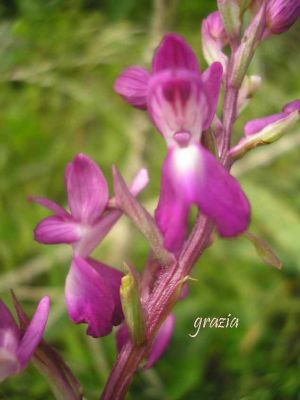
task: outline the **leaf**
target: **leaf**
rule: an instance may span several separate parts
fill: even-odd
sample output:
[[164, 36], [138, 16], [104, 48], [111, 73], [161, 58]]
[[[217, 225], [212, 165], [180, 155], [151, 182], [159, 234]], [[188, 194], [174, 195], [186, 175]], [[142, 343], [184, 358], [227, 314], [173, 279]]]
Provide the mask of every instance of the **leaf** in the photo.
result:
[[260, 238], [254, 234], [247, 231], [244, 235], [253, 245], [255, 248], [257, 253], [261, 259], [264, 263], [272, 266], [280, 270], [282, 267], [282, 263], [275, 253], [274, 252], [270, 245], [264, 240]]
[[152, 216], [147, 211], [130, 192], [125, 182], [117, 168], [113, 166], [113, 174], [114, 188], [117, 201], [119, 205], [137, 227], [146, 238], [155, 255], [162, 265], [169, 265], [174, 262], [174, 256], [165, 249], [163, 243], [163, 237]]

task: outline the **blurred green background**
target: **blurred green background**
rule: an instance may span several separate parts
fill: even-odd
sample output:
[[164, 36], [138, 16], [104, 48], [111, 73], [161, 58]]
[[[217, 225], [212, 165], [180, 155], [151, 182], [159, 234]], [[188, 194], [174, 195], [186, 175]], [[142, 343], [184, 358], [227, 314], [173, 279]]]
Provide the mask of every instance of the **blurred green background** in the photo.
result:
[[[216, 7], [213, 0], [117, 0], [2, 0], [0, 4], [0, 186], [1, 199], [0, 220], [0, 259], [1, 265], [0, 296], [10, 302], [7, 291], [13, 287], [27, 311], [31, 312], [42, 295], [50, 293], [53, 305], [45, 338], [60, 351], [82, 383], [88, 400], [98, 398], [115, 357], [114, 335], [99, 340], [91, 339], [84, 334], [86, 327], [71, 325], [66, 314], [63, 297], [64, 280], [70, 263], [70, 249], [63, 246], [43, 246], [34, 242], [32, 232], [36, 223], [48, 213], [40, 207], [29, 203], [25, 199], [33, 194], [51, 198], [62, 204], [67, 203], [62, 180], [65, 164], [78, 152], [85, 152], [98, 162], [111, 183], [111, 164], [116, 163], [128, 181], [140, 166], [147, 166], [152, 182], [142, 196], [143, 203], [153, 211], [159, 190], [159, 173], [165, 151], [163, 140], [154, 130], [144, 114], [127, 106], [112, 90], [113, 81], [123, 68], [133, 63], [148, 66], [152, 51], [165, 31], [174, 30], [184, 35], [201, 59], [199, 27], [203, 17]], [[191, 283], [190, 297], [176, 306], [176, 327], [169, 349], [153, 369], [136, 375], [128, 398], [134, 400], [168, 399], [273, 400], [300, 400], [300, 174], [299, 161], [300, 133], [299, 128], [273, 145], [255, 150], [235, 166], [234, 173], [238, 175], [252, 205], [253, 215], [251, 230], [270, 242], [283, 262], [282, 272], [263, 265], [249, 242], [243, 238], [217, 241], [205, 254], [194, 270], [194, 276], [199, 281]], [[280, 111], [283, 104], [300, 96], [300, 57], [299, 42], [300, 26], [299, 22], [287, 34], [269, 39], [260, 47], [250, 71], [263, 76], [263, 84], [253, 101], [240, 117], [236, 127], [236, 137], [241, 136], [243, 124], [249, 119]], [[147, 255], [147, 243], [124, 216], [96, 252], [96, 257], [119, 268], [126, 259], [141, 268]], [[0, 399], [49, 400], [53, 398], [46, 384], [31, 365], [23, 375], [8, 379], [0, 387]], [[240, 320], [238, 329], [203, 329], [194, 340], [187, 335], [194, 332], [193, 324], [196, 317], [226, 316], [230, 313]]]

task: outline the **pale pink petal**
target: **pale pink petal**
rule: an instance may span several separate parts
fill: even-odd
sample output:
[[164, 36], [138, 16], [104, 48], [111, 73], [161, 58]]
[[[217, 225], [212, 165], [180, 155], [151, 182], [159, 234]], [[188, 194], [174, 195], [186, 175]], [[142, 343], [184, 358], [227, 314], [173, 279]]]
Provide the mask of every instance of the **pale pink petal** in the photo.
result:
[[15, 353], [18, 346], [19, 338], [20, 336], [18, 328], [12, 315], [7, 307], [4, 302], [0, 299], [0, 349], [4, 349], [11, 353]]
[[66, 280], [65, 291], [66, 302], [69, 315], [72, 321], [78, 324], [83, 323], [88, 324], [87, 334], [94, 337], [100, 337], [108, 335], [111, 332], [113, 324], [112, 324], [114, 309], [114, 302], [110, 287], [105, 279], [85, 260], [78, 256], [73, 259], [71, 267]]
[[108, 201], [108, 186], [105, 178], [97, 164], [84, 154], [78, 154], [71, 163], [68, 164], [65, 174], [66, 187], [68, 195], [68, 202], [72, 215], [76, 221], [86, 223], [93, 223], [101, 214], [104, 210]]
[[142, 192], [144, 188], [148, 185], [149, 181], [149, 177], [148, 172], [146, 168], [141, 168], [134, 177], [134, 178], [130, 186], [130, 191], [133, 196], [137, 196], [140, 192]]
[[31, 321], [20, 342], [17, 354], [17, 357], [20, 363], [21, 369], [25, 368], [30, 359], [41, 340], [45, 329], [48, 318], [50, 306], [50, 299], [47, 295], [41, 299], [38, 305], [34, 315]]
[[175, 134], [185, 135], [187, 141], [191, 140], [195, 142], [199, 141], [204, 123], [212, 113], [211, 108], [210, 99], [201, 78], [200, 74], [188, 71], [178, 70], [173, 71], [165, 71], [154, 75], [150, 82], [148, 101], [148, 110], [153, 121], [166, 140], [169, 145], [173, 143]]
[[171, 339], [174, 328], [175, 322], [175, 318], [173, 314], [170, 314], [166, 319], [161, 326], [153, 343], [148, 357], [148, 360], [144, 368], [145, 369], [151, 368], [158, 360], [161, 356], [168, 346]]
[[147, 105], [146, 97], [147, 97], [148, 82], [151, 75], [144, 69], [140, 67], [136, 66], [131, 66], [123, 71], [116, 81], [114, 85], [114, 90], [126, 101], [135, 107], [142, 109], [146, 109]]
[[71, 220], [66, 220], [58, 216], [50, 216], [42, 220], [36, 227], [34, 231], [34, 239], [40, 243], [47, 244], [52, 244], [67, 243], [65, 244], [73, 243], [79, 240], [82, 235], [80, 225], [76, 223]]
[[186, 69], [195, 72], [199, 72], [199, 67], [197, 59], [193, 51], [186, 43], [182, 37], [173, 33], [165, 35], [156, 52], [153, 59], [152, 67], [154, 73], [167, 69]]
[[70, 216], [68, 212], [56, 203], [53, 201], [46, 198], [34, 196], [31, 196], [27, 199], [30, 201], [38, 204], [46, 208], [51, 211], [56, 215], [62, 217], [68, 217]]
[[114, 309], [112, 321], [112, 325], [119, 325], [124, 318], [120, 298], [120, 292], [121, 280], [123, 273], [116, 269], [99, 262], [93, 259], [89, 258], [88, 261], [91, 266], [97, 271], [106, 282], [114, 301]]
[[6, 378], [19, 372], [20, 366], [18, 361], [15, 355], [12, 353], [4, 349], [0, 348], [0, 383]]

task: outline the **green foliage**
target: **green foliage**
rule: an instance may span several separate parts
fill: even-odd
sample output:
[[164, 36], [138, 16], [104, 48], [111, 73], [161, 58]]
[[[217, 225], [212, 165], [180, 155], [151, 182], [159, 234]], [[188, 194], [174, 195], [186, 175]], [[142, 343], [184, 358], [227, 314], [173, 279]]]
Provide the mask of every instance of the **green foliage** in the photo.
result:
[[[31, 194], [52, 198], [64, 205], [66, 201], [63, 185], [63, 171], [67, 162], [78, 152], [85, 152], [98, 162], [111, 183], [111, 164], [116, 163], [128, 181], [140, 165], [149, 167], [151, 184], [142, 198], [145, 205], [154, 208], [159, 188], [159, 172], [165, 150], [161, 138], [140, 114], [126, 105], [112, 92], [113, 80], [126, 65], [142, 63], [152, 22], [152, 2], [132, 0], [113, 1], [77, 0], [62, 1], [15, 0], [3, 2], [0, 8], [0, 171], [0, 190], [1, 196], [0, 223], [1, 296], [13, 286], [29, 313], [43, 293], [51, 293], [52, 309], [46, 337], [63, 355], [82, 383], [88, 399], [97, 399], [116, 355], [113, 335], [101, 340], [86, 338], [84, 327], [72, 325], [67, 317], [63, 301], [63, 287], [70, 259], [68, 249], [42, 246], [33, 241], [32, 232], [35, 224], [48, 213], [25, 200]], [[190, 283], [190, 296], [176, 306], [176, 329], [170, 346], [164, 356], [151, 371], [139, 373], [133, 384], [129, 399], [191, 400], [195, 399], [258, 400], [297, 399], [300, 392], [300, 333], [299, 329], [300, 303], [300, 194], [299, 148], [295, 144], [290, 152], [280, 156], [269, 152], [262, 165], [253, 158], [241, 178], [241, 183], [250, 198], [253, 212], [252, 231], [269, 242], [283, 262], [282, 272], [263, 265], [246, 239], [218, 240], [203, 256], [193, 272], [198, 281]], [[249, 119], [278, 111], [282, 105], [298, 96], [300, 87], [299, 68], [299, 24], [287, 34], [267, 41], [257, 55], [251, 71], [263, 75], [264, 83], [253, 102], [240, 117], [236, 130], [236, 140], [240, 137], [244, 123]], [[141, 268], [147, 254], [147, 247], [142, 236], [124, 218], [97, 251], [97, 257], [119, 268], [124, 259]], [[175, 9], [173, 29], [185, 34], [199, 54], [199, 21], [214, 7], [212, 0], [169, 1]], [[0, 386], [0, 399], [52, 399], [46, 384], [31, 366], [23, 375], [8, 380]], [[189, 337], [196, 317], [239, 316], [238, 329], [202, 329], [196, 338]], [[253, 154], [264, 154], [265, 149], [256, 149]]]

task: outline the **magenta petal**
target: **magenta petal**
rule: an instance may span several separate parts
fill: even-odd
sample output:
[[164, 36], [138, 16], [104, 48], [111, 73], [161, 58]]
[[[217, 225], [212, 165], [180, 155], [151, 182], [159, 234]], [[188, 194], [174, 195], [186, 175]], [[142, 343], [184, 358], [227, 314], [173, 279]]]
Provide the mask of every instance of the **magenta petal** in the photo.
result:
[[47, 295], [41, 299], [38, 305], [34, 315], [31, 321], [20, 342], [17, 354], [21, 367], [21, 369], [24, 369], [29, 361], [36, 348], [42, 339], [48, 318], [50, 306], [50, 299]]
[[283, 112], [288, 113], [288, 114], [293, 112], [295, 111], [299, 111], [300, 113], [300, 99], [297, 99], [285, 105], [283, 109]]
[[249, 121], [244, 127], [244, 132], [245, 136], [249, 136], [257, 133], [263, 129], [270, 124], [271, 124], [285, 117], [286, 116], [284, 112], [276, 114], [257, 119]]
[[120, 296], [120, 292], [121, 280], [123, 273], [116, 269], [99, 262], [93, 259], [89, 258], [88, 261], [93, 268], [97, 271], [106, 282], [114, 301], [114, 308], [112, 320], [112, 325], [119, 325], [124, 318], [121, 303]]
[[78, 256], [73, 259], [71, 267], [66, 280], [65, 291], [66, 302], [69, 315], [72, 321], [76, 323], [88, 323], [87, 334], [94, 337], [98, 337], [105, 336], [111, 332], [112, 328], [112, 321], [114, 309], [114, 303], [111, 291], [111, 287], [107, 285], [106, 281], [87, 261]]
[[68, 196], [68, 203], [72, 213], [72, 216], [79, 222], [88, 223], [92, 223], [95, 219], [99, 217], [105, 208], [108, 201], [108, 188], [106, 180], [97, 164], [84, 154], [78, 154], [71, 163], [69, 163], [66, 169], [65, 176], [66, 185]]
[[80, 225], [72, 221], [71, 220], [67, 221], [62, 218], [58, 216], [50, 216], [42, 220], [36, 227], [34, 233], [35, 240], [41, 243], [46, 244], [73, 243], [77, 241], [81, 238], [81, 230]]
[[164, 237], [164, 246], [170, 251], [176, 254], [180, 252], [186, 236], [188, 224], [188, 204], [184, 202], [178, 197], [176, 189], [174, 186], [173, 181], [172, 171], [170, 168], [169, 154], [164, 162], [161, 181], [161, 188], [158, 206], [155, 212], [155, 219]]
[[27, 199], [30, 201], [38, 204], [46, 208], [51, 211], [56, 215], [62, 217], [68, 217], [70, 216], [68, 212], [63, 208], [53, 201], [42, 197], [32, 196], [31, 196]]
[[175, 318], [173, 314], [170, 314], [161, 326], [153, 343], [150, 352], [147, 363], [144, 368], [145, 369], [152, 367], [155, 363], [161, 356], [166, 349], [170, 341], [174, 328], [175, 322]]
[[132, 66], [124, 70], [121, 74], [117, 79], [114, 85], [114, 90], [126, 101], [133, 106], [142, 109], [146, 109], [146, 102], [148, 83], [150, 75], [146, 70], [140, 67], [136, 66]]
[[172, 33], [165, 35], [154, 56], [152, 66], [154, 74], [155, 73], [162, 70], [169, 69], [185, 69], [190, 70], [195, 72], [199, 72], [199, 67], [196, 56], [193, 51], [186, 43], [182, 37], [176, 34]]
[[201, 211], [213, 220], [221, 236], [229, 237], [238, 235], [247, 229], [250, 221], [250, 208], [248, 200], [242, 190], [238, 181], [232, 176], [225, 169], [208, 150], [199, 145], [199, 150], [201, 153], [201, 161], [198, 166], [195, 181], [189, 184], [196, 185], [196, 201]]
[[203, 131], [209, 128], [211, 124], [216, 113], [218, 102], [222, 81], [223, 69], [222, 64], [218, 62], [214, 62], [207, 70], [202, 73], [202, 79], [204, 83], [206, 88], [206, 92], [208, 93], [210, 101], [211, 106], [210, 111], [206, 116], [206, 118], [203, 122]]
[[184, 148], [178, 148], [170, 150], [166, 162], [166, 168], [170, 177], [177, 201], [181, 202], [188, 205], [197, 204], [201, 212], [212, 219], [221, 235], [226, 237], [238, 235], [248, 228], [250, 213], [249, 204], [246, 197], [242, 191], [238, 182], [235, 178], [231, 176], [213, 155], [200, 145], [195, 144]]

